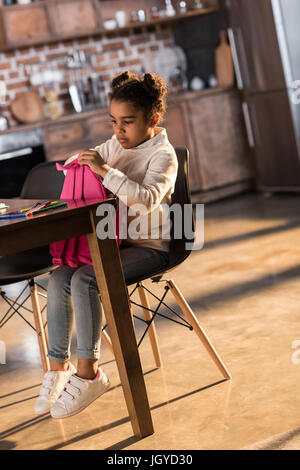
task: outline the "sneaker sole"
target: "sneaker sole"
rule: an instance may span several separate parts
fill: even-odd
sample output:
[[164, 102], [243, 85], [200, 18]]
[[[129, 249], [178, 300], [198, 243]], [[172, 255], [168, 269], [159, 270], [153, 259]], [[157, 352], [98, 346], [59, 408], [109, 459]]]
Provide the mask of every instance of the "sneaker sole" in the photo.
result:
[[66, 415], [62, 417], [58, 416], [53, 416], [51, 413], [51, 409], [50, 411], [51, 417], [55, 419], [65, 419], [69, 417], [73, 416], [80, 413], [95, 401], [99, 398], [106, 392], [108, 391], [111, 386], [110, 382], [108, 382], [107, 386], [108, 387], [104, 390], [96, 397], [90, 402], [88, 404], [73, 412], [71, 412]]
[[50, 413], [50, 410], [42, 412], [37, 412], [34, 410], [36, 415], [39, 416], [45, 415]]

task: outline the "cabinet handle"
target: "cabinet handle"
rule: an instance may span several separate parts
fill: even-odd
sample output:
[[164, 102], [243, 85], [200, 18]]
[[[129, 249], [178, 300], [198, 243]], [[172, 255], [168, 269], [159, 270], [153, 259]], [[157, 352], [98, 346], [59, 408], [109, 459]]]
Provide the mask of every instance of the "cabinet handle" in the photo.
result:
[[228, 35], [229, 41], [232, 51], [233, 62], [237, 80], [237, 83], [238, 89], [242, 90], [244, 87], [240, 64], [239, 61], [235, 39], [235, 34], [232, 28], [228, 28]]
[[247, 103], [243, 101], [242, 105], [244, 117], [247, 133], [249, 146], [252, 148], [256, 147], [255, 146], [255, 142], [253, 129], [250, 115], [249, 111], [249, 107]]

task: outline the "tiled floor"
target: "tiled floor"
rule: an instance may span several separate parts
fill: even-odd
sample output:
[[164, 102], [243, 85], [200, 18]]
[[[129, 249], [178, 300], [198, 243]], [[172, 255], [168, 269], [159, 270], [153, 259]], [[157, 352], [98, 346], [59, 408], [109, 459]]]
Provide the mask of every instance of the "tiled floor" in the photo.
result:
[[[144, 439], [134, 438], [114, 359], [104, 344], [101, 363], [112, 381], [113, 388], [79, 415], [63, 420], [34, 416], [33, 406], [42, 378], [38, 348], [34, 332], [19, 318], [14, 318], [0, 330], [0, 340], [5, 341], [7, 350], [6, 365], [0, 365], [0, 449], [203, 449], [239, 449], [300, 427], [300, 353], [300, 340], [300, 309], [300, 224], [299, 211], [300, 195], [275, 195], [269, 199], [261, 195], [250, 194], [205, 206], [205, 245], [202, 251], [194, 252], [184, 264], [172, 274], [232, 375], [232, 380], [224, 381], [195, 334], [165, 319], [158, 319], [157, 328], [163, 362], [162, 369], [155, 369], [148, 340], [142, 344], [140, 352], [155, 430], [154, 434]], [[73, 349], [76, 360], [76, 343], [74, 335]], [[135, 324], [140, 335], [140, 321]]]

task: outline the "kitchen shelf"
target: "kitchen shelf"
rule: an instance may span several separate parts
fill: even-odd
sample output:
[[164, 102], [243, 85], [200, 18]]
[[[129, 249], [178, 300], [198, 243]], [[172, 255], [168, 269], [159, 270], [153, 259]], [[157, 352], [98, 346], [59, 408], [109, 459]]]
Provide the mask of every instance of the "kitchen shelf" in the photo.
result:
[[168, 23], [172, 23], [176, 21], [181, 20], [192, 17], [203, 15], [206, 15], [218, 11], [218, 8], [202, 8], [204, 9], [189, 11], [184, 14], [177, 14], [173, 16], [169, 17], [165, 17], [142, 22], [138, 22], [130, 23], [123, 27], [118, 27], [111, 30], [104, 29], [104, 34], [112, 34], [125, 31], [131, 29], [141, 28], [156, 25]]
[[[54, 13], [57, 6], [57, 0], [50, 1], [45, 0], [24, 5], [13, 5], [0, 7], [0, 52], [6, 52], [31, 46], [46, 44], [69, 40], [73, 40], [90, 36], [114, 36], [129, 30], [137, 31], [141, 29], [162, 24], [171, 24], [178, 21], [193, 17], [210, 14], [219, 10], [216, 7], [204, 8], [196, 10], [191, 10], [184, 14], [177, 14], [173, 16], [150, 20], [142, 22], [132, 22], [123, 27], [119, 27], [112, 29], [105, 29], [102, 23], [101, 16], [101, 11], [97, 5], [96, 0], [89, 0], [91, 8], [94, 7], [98, 26], [80, 31], [70, 34], [59, 34]], [[45, 28], [48, 31], [41, 31], [38, 37], [39, 31], [34, 37], [34, 19], [30, 24], [30, 31], [27, 31], [23, 20], [20, 23], [19, 39], [16, 39], [15, 31], [17, 27], [13, 22], [17, 22], [18, 14], [26, 14], [26, 11], [31, 19], [33, 13], [36, 14], [37, 20], [41, 18], [45, 23]], [[64, 0], [75, 4], [81, 0]]]

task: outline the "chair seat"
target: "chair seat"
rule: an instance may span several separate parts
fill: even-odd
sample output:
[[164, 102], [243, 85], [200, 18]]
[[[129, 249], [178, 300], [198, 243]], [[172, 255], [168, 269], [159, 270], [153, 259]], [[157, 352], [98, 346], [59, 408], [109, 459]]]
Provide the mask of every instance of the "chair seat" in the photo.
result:
[[187, 258], [189, 253], [185, 252], [169, 252], [169, 261], [167, 265], [162, 269], [161, 268], [155, 271], [149, 272], [145, 272], [143, 276], [134, 276], [134, 275], [130, 278], [126, 279], [126, 285], [129, 286], [143, 281], [149, 279], [155, 280], [155, 278], [159, 278], [163, 276], [167, 272], [173, 269], [180, 264]]
[[6, 285], [30, 279], [54, 270], [57, 267], [52, 265], [52, 258], [49, 252], [49, 245], [5, 256], [0, 258], [0, 285]]

